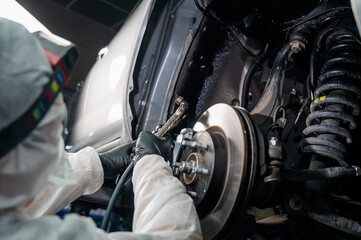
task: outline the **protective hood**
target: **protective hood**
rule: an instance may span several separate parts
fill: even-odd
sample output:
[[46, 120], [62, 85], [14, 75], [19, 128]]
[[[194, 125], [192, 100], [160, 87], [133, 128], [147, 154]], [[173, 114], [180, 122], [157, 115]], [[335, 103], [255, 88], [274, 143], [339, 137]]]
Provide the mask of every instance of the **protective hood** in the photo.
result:
[[[62, 124], [66, 111], [65, 105], [61, 95], [59, 95], [45, 116], [24, 140], [0, 159], [0, 209], [13, 208], [24, 204], [35, 196], [49, 181], [58, 185], [69, 184], [75, 182], [70, 169], [66, 160], [62, 135]], [[1, 71], [0, 82], [0, 114], [1, 118], [0, 125], [1, 131], [27, 111], [41, 93], [44, 87], [49, 81], [52, 71], [50, 64], [39, 42], [20, 24], [0, 18], [0, 67]]]
[[0, 125], [0, 131], [22, 115], [40, 95], [45, 85], [49, 82], [49, 78], [53, 72], [49, 62], [39, 42], [21, 25], [6, 19], [0, 18], [0, 67], [1, 75], [0, 80], [1, 84], [0, 93], [1, 98], [0, 107], [0, 114], [1, 118]]

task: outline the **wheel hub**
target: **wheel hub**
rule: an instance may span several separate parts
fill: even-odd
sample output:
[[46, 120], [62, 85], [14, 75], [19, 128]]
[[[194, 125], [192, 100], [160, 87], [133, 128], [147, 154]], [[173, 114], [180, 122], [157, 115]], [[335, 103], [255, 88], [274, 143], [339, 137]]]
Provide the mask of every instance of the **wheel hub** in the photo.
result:
[[191, 141], [183, 151], [180, 160], [179, 175], [187, 190], [193, 198], [200, 220], [204, 239], [222, 238], [225, 232], [229, 232], [229, 221], [239, 217], [245, 210], [253, 185], [256, 169], [258, 159], [263, 157], [258, 153], [259, 147], [257, 131], [248, 115], [244, 109], [234, 108], [225, 104], [216, 104], [207, 110], [198, 120], [193, 129], [195, 133]]

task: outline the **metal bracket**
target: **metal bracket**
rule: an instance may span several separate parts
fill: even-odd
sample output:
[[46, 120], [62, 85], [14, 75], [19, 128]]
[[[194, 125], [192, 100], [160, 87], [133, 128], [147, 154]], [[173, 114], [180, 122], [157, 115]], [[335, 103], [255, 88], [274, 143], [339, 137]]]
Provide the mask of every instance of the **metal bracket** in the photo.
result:
[[179, 162], [179, 159], [181, 155], [181, 151], [183, 146], [183, 141], [189, 141], [192, 139], [193, 135], [193, 130], [190, 128], [184, 128], [184, 130], [183, 128], [178, 136], [177, 136], [173, 151], [173, 160], [172, 162], [173, 170], [177, 172], [178, 168], [174, 168], [175, 163]]

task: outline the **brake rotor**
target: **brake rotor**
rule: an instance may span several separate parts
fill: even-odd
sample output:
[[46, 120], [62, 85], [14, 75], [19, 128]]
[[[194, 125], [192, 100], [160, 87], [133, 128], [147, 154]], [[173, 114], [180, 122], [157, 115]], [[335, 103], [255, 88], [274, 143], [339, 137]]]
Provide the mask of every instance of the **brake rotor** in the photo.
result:
[[243, 219], [250, 196], [256, 173], [257, 159], [264, 157], [259, 154], [261, 135], [250, 119], [248, 113], [243, 108], [235, 108], [225, 104], [216, 104], [203, 113], [195, 125], [193, 129], [195, 133], [192, 140], [207, 146], [207, 148], [195, 147], [187, 147], [183, 152], [181, 157], [182, 165], [180, 169], [182, 173], [180, 178], [186, 187], [188, 192], [192, 192], [194, 201], [200, 220], [204, 239], [213, 239], [217, 238], [222, 239], [230, 233], [240, 229], [242, 224], [239, 220]]

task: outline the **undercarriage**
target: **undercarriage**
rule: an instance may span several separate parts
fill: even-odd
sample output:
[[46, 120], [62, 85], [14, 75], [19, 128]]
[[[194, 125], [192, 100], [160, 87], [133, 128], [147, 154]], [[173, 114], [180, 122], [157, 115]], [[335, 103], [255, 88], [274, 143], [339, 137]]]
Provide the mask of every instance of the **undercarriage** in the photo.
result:
[[[171, 162], [175, 175], [182, 181], [196, 205], [205, 239], [356, 239], [361, 236], [360, 213], [360, 194], [358, 190], [360, 168], [358, 149], [360, 144], [358, 123], [359, 119], [361, 67], [361, 46], [350, 6], [347, 1], [312, 1], [296, 9], [280, 1], [268, 10], [264, 1], [252, 3], [215, 1], [209, 4], [194, 1], [204, 17], [182, 66], [173, 96], [173, 102], [179, 95], [189, 102], [187, 116], [172, 132], [177, 135]], [[278, 17], [270, 13], [280, 12]], [[174, 112], [176, 105], [168, 113]]]

